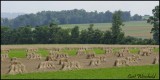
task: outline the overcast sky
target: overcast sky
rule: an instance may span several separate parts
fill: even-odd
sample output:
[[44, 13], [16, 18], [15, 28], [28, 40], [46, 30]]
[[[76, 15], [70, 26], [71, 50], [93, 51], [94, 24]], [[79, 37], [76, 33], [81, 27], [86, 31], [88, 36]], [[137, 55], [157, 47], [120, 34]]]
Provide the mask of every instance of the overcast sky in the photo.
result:
[[80, 9], [85, 9], [87, 11], [93, 11], [97, 10], [99, 12], [104, 12], [108, 10], [112, 12], [116, 10], [129, 11], [131, 11], [131, 15], [138, 14], [142, 15], [149, 14], [147, 15], [152, 15], [152, 9], [157, 5], [159, 5], [159, 1], [1, 1], [1, 12], [20, 13], [18, 12], [27, 13], [37, 13], [37, 12], [45, 10], [46, 11], [50, 10], [51, 11], [59, 11], [63, 10]]

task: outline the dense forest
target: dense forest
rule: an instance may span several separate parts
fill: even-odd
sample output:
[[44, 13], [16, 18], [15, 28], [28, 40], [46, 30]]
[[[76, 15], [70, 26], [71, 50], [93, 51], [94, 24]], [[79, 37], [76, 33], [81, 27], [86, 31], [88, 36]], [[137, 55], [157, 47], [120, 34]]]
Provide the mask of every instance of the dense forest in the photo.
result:
[[[24, 26], [22, 27], [29, 25], [34, 27], [37, 26], [47, 25], [51, 23], [52, 22], [57, 22], [59, 24], [74, 24], [91, 23], [107, 23], [112, 22], [112, 17], [113, 13], [109, 11], [103, 12], [96, 12], [98, 11], [91, 12], [87, 12], [83, 9], [74, 9], [72, 10], [53, 11], [42, 11], [35, 14], [29, 14], [21, 15], [13, 19], [1, 18], [1, 26], [8, 26], [14, 28], [20, 27]], [[137, 14], [136, 14], [133, 16], [131, 16], [130, 11], [122, 11], [122, 15], [121, 16], [123, 21], [138, 21], [142, 20], [142, 16], [141, 16]]]

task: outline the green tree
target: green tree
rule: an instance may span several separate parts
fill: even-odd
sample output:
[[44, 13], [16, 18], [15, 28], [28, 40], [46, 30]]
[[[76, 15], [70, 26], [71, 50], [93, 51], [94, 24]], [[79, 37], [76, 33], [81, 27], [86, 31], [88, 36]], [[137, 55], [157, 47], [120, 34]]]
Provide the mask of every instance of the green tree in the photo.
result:
[[124, 25], [121, 18], [121, 11], [115, 11], [113, 14], [112, 21], [112, 25], [111, 29], [112, 33], [112, 38], [113, 44], [115, 44], [121, 42], [122, 38], [123, 40], [124, 34], [122, 31], [122, 30], [120, 26], [124, 26]]
[[87, 36], [89, 36], [85, 39], [87, 39], [87, 43], [89, 43], [93, 44], [95, 42], [93, 40], [94, 36], [94, 32], [93, 25], [90, 25], [89, 29], [88, 27]]
[[30, 26], [24, 26], [26, 27], [22, 27], [18, 28], [17, 35], [20, 37], [18, 39], [19, 43], [26, 44], [26, 43], [30, 44], [33, 43], [33, 36], [32, 27]]
[[95, 31], [94, 29], [93, 39], [92, 40], [94, 44], [100, 44], [102, 40], [102, 38], [103, 32], [98, 29], [96, 29]]
[[88, 42], [87, 38], [88, 40], [88, 34], [87, 30], [82, 30], [80, 36], [79, 40], [80, 38], [80, 43], [83, 44], [87, 44]]
[[76, 26], [71, 30], [71, 39], [73, 43], [78, 43], [79, 41], [79, 28], [80, 27]]
[[1, 26], [1, 44], [8, 44], [9, 43], [9, 39], [10, 35], [9, 37], [11, 29], [8, 27]]
[[[65, 44], [70, 43], [70, 39], [69, 30], [65, 29], [60, 29], [57, 34], [57, 38], [56, 36], [57, 40], [57, 42], [60, 44]], [[71, 40], [71, 42], [72, 42], [72, 41]]]
[[106, 44], [110, 44], [113, 43], [112, 40], [112, 35], [111, 31], [106, 31], [104, 34], [102, 39], [102, 43]]
[[[53, 11], [42, 11], [35, 14], [31, 13], [33, 14], [27, 14], [21, 15], [15, 18], [10, 20], [11, 19], [2, 19], [1, 17], [1, 25], [4, 26], [8, 26], [13, 28], [17, 28], [23, 26], [29, 25], [34, 26], [38, 26], [47, 25], [52, 22], [56, 22], [60, 24], [75, 24], [79, 23], [77, 24], [88, 23], [101, 23], [112, 22], [112, 12], [108, 11], [107, 10], [104, 14], [104, 12], [96, 12], [98, 11], [90, 12], [86, 12], [85, 10], [81, 9], [77, 10], [79, 9], [74, 9], [72, 10]], [[130, 21], [131, 16], [130, 15], [130, 11], [123, 11], [122, 14], [122, 20], [126, 21]]]
[[159, 44], [159, 6], [154, 6], [156, 7], [152, 10], [153, 16], [149, 17], [150, 18], [146, 21], [154, 26], [153, 27], [151, 30], [151, 33], [153, 33], [153, 39], [157, 42], [155, 43]]
[[47, 32], [46, 36], [48, 33], [48, 43], [58, 43], [59, 41], [60, 36], [61, 37], [58, 32], [60, 32], [58, 31], [62, 29], [59, 27], [58, 28], [58, 23], [54, 21], [48, 25], [50, 26], [46, 28], [48, 32]]
[[134, 21], [138, 21], [142, 20], [142, 16], [141, 16], [137, 14], [136, 13], [133, 17], [132, 15], [132, 20]]
[[49, 43], [50, 36], [49, 29], [48, 27], [42, 26], [38, 26], [40, 27], [36, 27], [34, 31], [34, 43], [42, 44], [46, 44]]

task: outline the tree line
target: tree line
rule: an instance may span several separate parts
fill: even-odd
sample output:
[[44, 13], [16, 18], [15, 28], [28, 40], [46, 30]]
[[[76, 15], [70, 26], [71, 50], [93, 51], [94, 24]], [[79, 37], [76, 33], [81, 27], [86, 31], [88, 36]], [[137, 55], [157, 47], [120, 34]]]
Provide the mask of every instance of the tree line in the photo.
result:
[[28, 26], [24, 27], [20, 27], [16, 29], [12, 29], [8, 27], [1, 27], [1, 44], [156, 44], [153, 39], [145, 39], [137, 38], [129, 36], [124, 36], [124, 34], [123, 33], [119, 34], [114, 33], [111, 31], [102, 31], [98, 29], [93, 29], [92, 24], [90, 24], [90, 26], [88, 29], [79, 31], [79, 27], [77, 26], [71, 29], [62, 29], [62, 28], [55, 25], [49, 26], [51, 27], [45, 26], [36, 27], [34, 31], [33, 28], [34, 27]]
[[90, 24], [88, 29], [82, 30], [80, 32], [79, 27], [80, 26], [75, 26], [74, 28], [70, 29], [62, 29], [62, 28], [58, 26], [57, 22], [52, 22], [47, 26], [36, 26], [34, 30], [34, 26], [30, 26], [28, 25], [24, 27], [13, 28], [4, 26], [1, 26], [1, 44], [159, 44], [159, 6], [154, 6], [156, 7], [152, 10], [153, 16], [149, 17], [150, 18], [146, 21], [154, 26], [153, 27], [151, 30], [151, 33], [153, 33], [153, 39], [147, 39], [137, 38], [129, 36], [125, 36], [125, 33], [122, 31], [121, 26], [124, 26], [122, 18], [122, 11], [115, 11], [112, 15], [112, 26], [110, 30], [102, 31], [101, 31], [98, 29], [93, 29], [94, 25], [95, 24]]
[[94, 25], [95, 24], [90, 24], [88, 29], [82, 30], [80, 32], [79, 27], [80, 26], [75, 26], [74, 28], [68, 29], [62, 29], [61, 26], [60, 28], [56, 22], [53, 22], [46, 26], [36, 26], [34, 29], [33, 26], [29, 26], [29, 25], [24, 27], [14, 28], [15, 29], [8, 27], [1, 27], [1, 44], [156, 44], [155, 40], [151, 39], [145, 39], [137, 38], [129, 36], [125, 36], [125, 33], [122, 31], [121, 26], [124, 26], [123, 21], [121, 18], [122, 11], [116, 11], [113, 13], [112, 22], [112, 26], [110, 30], [102, 31], [98, 29], [93, 29]]
[[[1, 18], [1, 26], [8, 26], [14, 28], [30, 25], [34, 27], [37, 26], [47, 25], [51, 23], [52, 22], [56, 22], [60, 24], [74, 24], [91, 23], [107, 23], [112, 22], [112, 19], [113, 13], [109, 11], [101, 12], [94, 11], [90, 12], [87, 12], [83, 9], [74, 9], [72, 10], [53, 11], [42, 11], [35, 14], [29, 14], [21, 15], [17, 17], [14, 19], [8, 20], [10, 19], [5, 18]], [[137, 14], [136, 14], [133, 16], [130, 15], [130, 11], [122, 11], [122, 15], [121, 16], [123, 21], [138, 21], [142, 20], [142, 16]]]

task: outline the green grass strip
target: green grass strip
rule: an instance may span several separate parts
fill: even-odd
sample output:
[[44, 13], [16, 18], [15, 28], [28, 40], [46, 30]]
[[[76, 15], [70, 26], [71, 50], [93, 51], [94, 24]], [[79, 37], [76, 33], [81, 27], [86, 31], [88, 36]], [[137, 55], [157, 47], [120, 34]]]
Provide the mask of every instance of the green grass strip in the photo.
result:
[[[137, 66], [121, 67], [106, 68], [92, 69], [85, 69], [69, 71], [57, 71], [47, 72], [31, 73], [24, 74], [10, 75], [1, 75], [1, 78], [4, 79], [129, 79], [129, 78], [131, 79], [140, 78], [137, 76], [134, 77], [134, 75], [142, 75], [147, 76], [149, 73], [150, 77], [152, 75], [154, 76], [155, 74], [155, 78], [158, 79], [159, 77], [159, 65], [146, 65], [144, 66]], [[148, 77], [142, 77], [146, 79]]]

